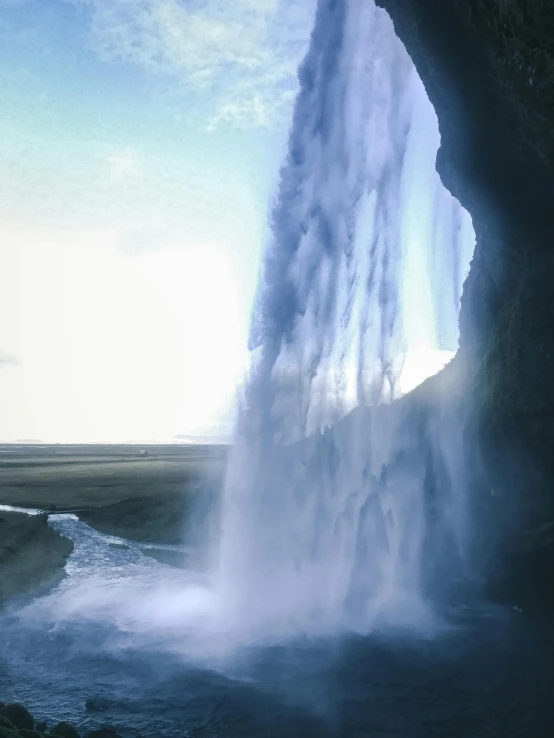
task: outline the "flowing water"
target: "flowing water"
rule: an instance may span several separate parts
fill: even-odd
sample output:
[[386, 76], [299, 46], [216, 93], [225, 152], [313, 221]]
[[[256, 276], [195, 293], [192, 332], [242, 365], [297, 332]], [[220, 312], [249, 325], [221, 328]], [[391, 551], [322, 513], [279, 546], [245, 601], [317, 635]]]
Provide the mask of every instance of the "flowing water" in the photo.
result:
[[169, 568], [141, 554], [139, 544], [103, 536], [71, 516], [52, 516], [50, 525], [75, 541], [75, 549], [68, 562], [66, 579], [50, 594], [0, 615], [0, 695], [26, 703], [38, 718], [54, 723], [65, 718], [83, 731], [114, 724], [124, 738], [247, 737], [319, 738], [329, 736], [418, 738], [484, 736], [548, 736], [554, 724], [550, 698], [553, 681], [554, 661], [543, 637], [516, 610], [473, 603], [450, 610], [441, 629], [428, 636], [382, 626], [370, 638], [357, 636], [298, 637], [277, 644], [239, 645], [225, 640], [225, 630], [200, 636], [216, 605], [206, 575]]
[[[117, 725], [124, 738], [190, 736], [377, 737], [408, 738], [551, 735], [554, 724], [550, 699], [554, 673], [551, 644], [517, 610], [478, 603], [469, 592], [439, 609], [424, 585], [426, 521], [421, 465], [396, 465], [394, 480], [385, 474], [389, 461], [417, 447], [417, 430], [406, 423], [405, 403], [387, 404], [437, 368], [456, 350], [460, 291], [473, 244], [469, 218], [441, 186], [433, 167], [439, 141], [437, 124], [418, 77], [387, 16], [367, 0], [320, 0], [311, 47], [299, 74], [300, 90], [273, 215], [272, 232], [252, 325], [253, 370], [244, 392], [235, 447], [227, 473], [221, 536], [210, 573], [174, 570], [142, 555], [138, 544], [106, 538], [71, 516], [50, 516], [51, 525], [76, 542], [64, 580], [49, 594], [0, 615], [0, 695], [26, 703], [40, 719], [73, 721], [82, 731], [105, 724]], [[456, 444], [443, 438], [445, 474], [457, 479], [456, 494], [442, 490], [449, 535], [461, 561], [468, 527]]]
[[[460, 291], [473, 243], [470, 220], [440, 184], [433, 166], [439, 139], [436, 120], [418, 76], [387, 15], [368, 0], [320, 1], [309, 53], [298, 74], [301, 85], [272, 220], [272, 236], [266, 255], [252, 329], [253, 368], [246, 389], [226, 485], [219, 587], [229, 619], [252, 638], [335, 632], [370, 632], [379, 620], [426, 630], [434, 628], [432, 608], [422, 593], [422, 553], [426, 532], [423, 465], [408, 467], [393, 488], [379, 483], [384, 467], [410, 448], [418, 429], [406, 429], [403, 405], [368, 410], [398, 397], [412, 383], [414, 357], [419, 357], [420, 380], [437, 368], [421, 357], [449, 355], [456, 347]], [[453, 539], [462, 559], [466, 514], [460, 497], [448, 501]]]

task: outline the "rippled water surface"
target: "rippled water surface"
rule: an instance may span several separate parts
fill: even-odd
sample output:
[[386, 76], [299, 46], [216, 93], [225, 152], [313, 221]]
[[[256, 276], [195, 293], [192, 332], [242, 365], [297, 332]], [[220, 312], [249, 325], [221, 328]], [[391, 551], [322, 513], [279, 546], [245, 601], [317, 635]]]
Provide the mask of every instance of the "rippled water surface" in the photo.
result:
[[215, 603], [203, 575], [172, 569], [142, 555], [138, 544], [125, 542], [128, 548], [113, 547], [124, 542], [101, 535], [70, 516], [51, 518], [51, 525], [75, 540], [75, 550], [68, 563], [66, 579], [52, 592], [21, 609], [5, 613], [0, 620], [0, 691], [3, 696], [25, 702], [40, 719], [71, 721], [84, 731], [105, 724], [115, 725], [124, 737], [149, 736], [307, 736], [395, 736], [406, 738], [554, 735], [554, 715], [550, 703], [554, 685], [554, 659], [550, 641], [514, 610], [489, 607], [463, 607], [449, 614], [443, 626], [431, 635], [381, 631], [370, 636], [303, 638], [282, 645], [259, 644], [254, 646], [232, 639], [221, 616], [214, 618]]

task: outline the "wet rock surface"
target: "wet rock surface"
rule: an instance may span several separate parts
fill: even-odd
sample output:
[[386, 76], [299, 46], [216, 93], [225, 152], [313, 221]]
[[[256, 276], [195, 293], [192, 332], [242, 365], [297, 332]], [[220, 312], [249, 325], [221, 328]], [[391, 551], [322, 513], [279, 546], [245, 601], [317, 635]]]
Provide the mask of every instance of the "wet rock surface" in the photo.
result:
[[60, 722], [49, 731], [45, 722], [35, 724], [35, 719], [23, 705], [16, 703], [5, 704], [0, 701], [0, 738], [122, 738], [116, 729], [108, 726], [88, 733], [84, 737], [72, 726], [65, 722]]
[[[458, 423], [464, 426], [464, 451], [471, 511], [475, 525], [473, 555], [494, 594], [508, 600], [521, 600], [534, 608], [554, 611], [554, 548], [549, 536], [536, 534], [554, 522], [554, 343], [554, 303], [551, 286], [554, 278], [554, 221], [551, 214], [554, 195], [554, 4], [540, 0], [463, 0], [441, 3], [430, 0], [376, 0], [392, 17], [396, 32], [410, 53], [438, 117], [441, 139], [436, 166], [444, 184], [471, 214], [476, 235], [475, 252], [462, 296], [459, 357], [469, 369], [463, 380], [463, 408]], [[428, 390], [430, 407], [436, 409], [431, 380]]]
[[141, 551], [143, 555], [150, 557], [156, 560], [160, 563], [180, 569], [189, 569], [190, 565], [189, 556], [184, 552], [158, 548], [143, 548]]
[[59, 738], [80, 738], [79, 734], [72, 726], [65, 722], [61, 722], [52, 729], [51, 734], [53, 736], [59, 736]]
[[1, 708], [0, 711], [1, 716], [19, 730], [21, 729], [34, 730], [34, 719], [25, 707], [17, 703], [11, 703]]

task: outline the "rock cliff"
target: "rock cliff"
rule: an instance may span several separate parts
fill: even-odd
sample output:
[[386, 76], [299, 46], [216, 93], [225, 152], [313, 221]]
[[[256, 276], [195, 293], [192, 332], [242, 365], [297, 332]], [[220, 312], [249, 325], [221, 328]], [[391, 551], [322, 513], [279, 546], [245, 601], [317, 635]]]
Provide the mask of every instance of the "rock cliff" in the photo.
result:
[[[411, 55], [438, 116], [441, 140], [436, 166], [444, 184], [471, 214], [476, 234], [475, 252], [463, 293], [460, 320], [459, 385], [463, 385], [463, 403], [451, 407], [451, 416], [464, 426], [465, 482], [473, 515], [472, 555], [493, 594], [539, 607], [554, 607], [554, 146], [554, 3], [542, 0], [376, 0], [392, 17], [397, 33]], [[437, 403], [437, 379], [423, 390], [430, 404]]]

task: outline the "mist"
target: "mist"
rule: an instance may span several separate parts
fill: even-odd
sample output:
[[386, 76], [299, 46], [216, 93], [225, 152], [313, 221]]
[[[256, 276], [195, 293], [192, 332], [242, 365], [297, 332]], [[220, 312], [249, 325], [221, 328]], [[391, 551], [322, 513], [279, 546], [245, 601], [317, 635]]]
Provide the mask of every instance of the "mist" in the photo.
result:
[[[251, 333], [254, 367], [247, 383], [225, 490], [220, 580], [233, 622], [257, 635], [289, 637], [297, 633], [370, 632], [381, 622], [417, 630], [431, 626], [433, 614], [422, 587], [422, 560], [426, 529], [425, 462], [419, 457], [421, 429], [409, 403], [400, 403], [402, 371], [416, 351], [453, 356], [457, 343], [457, 320], [462, 281], [467, 271], [473, 236], [469, 217], [442, 188], [432, 165], [440, 141], [430, 105], [412, 64], [385, 13], [362, 1], [344, 4], [320, 2], [309, 54], [298, 72], [301, 87], [272, 216], [272, 237], [266, 252]], [[387, 479], [388, 465], [394, 465], [394, 480]]]

